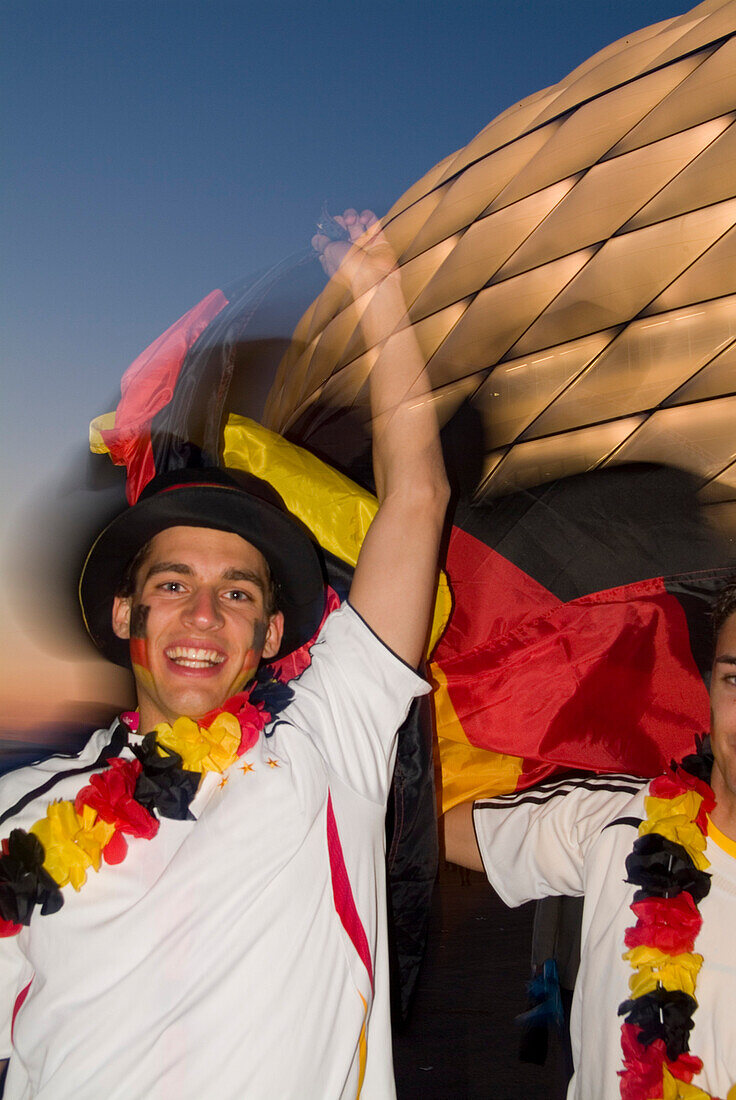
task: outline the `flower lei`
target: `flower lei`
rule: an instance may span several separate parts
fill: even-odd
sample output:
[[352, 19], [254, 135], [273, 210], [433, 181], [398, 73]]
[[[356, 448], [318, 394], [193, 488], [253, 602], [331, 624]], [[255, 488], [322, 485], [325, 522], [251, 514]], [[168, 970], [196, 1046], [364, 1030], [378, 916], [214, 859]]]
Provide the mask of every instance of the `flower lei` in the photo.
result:
[[[639, 826], [639, 835], [626, 861], [627, 881], [638, 886], [631, 908], [638, 920], [626, 931], [624, 956], [634, 971], [629, 981], [632, 997], [619, 1007], [619, 1014], [626, 1017], [621, 1029], [624, 1070], [620, 1071], [622, 1100], [717, 1100], [691, 1081], [704, 1067], [701, 1059], [689, 1053], [689, 1036], [697, 1003], [694, 989], [703, 958], [693, 950], [703, 921], [697, 906], [710, 890], [709, 862], [705, 855], [708, 816], [715, 805], [710, 779], [713, 760], [708, 737], [698, 742], [698, 751], [651, 782], [645, 804], [647, 819]], [[729, 1091], [727, 1100], [736, 1100], [736, 1083]]]
[[[222, 708], [203, 717], [198, 723], [186, 717], [158, 725], [137, 745], [131, 746], [136, 759], [111, 758], [72, 801], [51, 801], [44, 816], [27, 831], [15, 828], [3, 842], [0, 858], [0, 936], [15, 935], [29, 924], [37, 906], [42, 916], [57, 912], [65, 902], [60, 888], [70, 883], [77, 892], [86, 882], [88, 870], [121, 863], [127, 854], [127, 837], [152, 839], [158, 831], [161, 816], [178, 820], [194, 819], [189, 808], [205, 772], [225, 772], [236, 759], [254, 745], [261, 731], [293, 697], [292, 689], [268, 668], [260, 669], [251, 688], [229, 699]], [[132, 732], [137, 732], [137, 713], [122, 716]]]

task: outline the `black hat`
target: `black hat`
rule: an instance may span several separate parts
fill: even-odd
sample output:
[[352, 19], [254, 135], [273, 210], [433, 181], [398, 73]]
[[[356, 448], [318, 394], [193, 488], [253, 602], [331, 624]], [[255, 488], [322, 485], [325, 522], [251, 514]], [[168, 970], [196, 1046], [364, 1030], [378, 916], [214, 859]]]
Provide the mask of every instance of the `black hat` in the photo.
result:
[[268, 564], [277, 587], [278, 605], [284, 616], [284, 632], [278, 657], [283, 657], [308, 641], [317, 630], [324, 610], [324, 578], [318, 549], [304, 526], [287, 510], [280, 496], [266, 481], [240, 471], [225, 471], [218, 468], [195, 469], [189, 468], [160, 474], [147, 485], [138, 502], [116, 517], [98, 536], [87, 557], [80, 580], [79, 596], [86, 628], [96, 645], [112, 662], [130, 667], [128, 641], [118, 638], [112, 630], [112, 600], [134, 555], [155, 535], [175, 525], [210, 528], [236, 533], [260, 551]]

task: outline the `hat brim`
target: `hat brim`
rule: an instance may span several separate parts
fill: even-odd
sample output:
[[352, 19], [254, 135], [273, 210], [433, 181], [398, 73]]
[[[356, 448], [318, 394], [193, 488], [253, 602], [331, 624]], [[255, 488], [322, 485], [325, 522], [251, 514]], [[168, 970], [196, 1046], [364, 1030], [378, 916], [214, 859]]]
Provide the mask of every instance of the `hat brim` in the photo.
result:
[[321, 560], [311, 536], [293, 516], [264, 500], [233, 488], [215, 485], [198, 484], [181, 486], [140, 501], [117, 517], [100, 534], [88, 554], [80, 579], [79, 596], [86, 627], [95, 644], [114, 663], [130, 668], [128, 641], [117, 637], [112, 628], [113, 599], [130, 561], [147, 542], [163, 530], [176, 526], [203, 527], [235, 533], [259, 550], [266, 560], [278, 589], [278, 605], [284, 616], [284, 633], [277, 657], [281, 658], [299, 648], [314, 636], [324, 612], [325, 584]]

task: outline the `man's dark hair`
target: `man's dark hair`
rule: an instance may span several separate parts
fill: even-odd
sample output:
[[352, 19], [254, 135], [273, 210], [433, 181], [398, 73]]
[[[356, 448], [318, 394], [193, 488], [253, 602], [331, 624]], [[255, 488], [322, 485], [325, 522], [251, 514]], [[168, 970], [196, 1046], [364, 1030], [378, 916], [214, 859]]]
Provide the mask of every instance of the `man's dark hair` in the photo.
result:
[[138, 575], [150, 551], [152, 540], [148, 539], [127, 564], [115, 592], [116, 596], [122, 598], [131, 598], [135, 593]]
[[[131, 598], [135, 593], [139, 574], [149, 554], [153, 539], [150, 539], [142, 546], [128, 563], [125, 569], [114, 594], [121, 598]], [[278, 593], [278, 586], [275, 582], [268, 562], [264, 560], [266, 575], [266, 588], [264, 592], [264, 611], [269, 618], [279, 610]]]
[[712, 616], [713, 616], [714, 637], [717, 638], [720, 632], [728, 619], [734, 614], [736, 614], [736, 574], [734, 574], [726, 584], [722, 590], [713, 608]]

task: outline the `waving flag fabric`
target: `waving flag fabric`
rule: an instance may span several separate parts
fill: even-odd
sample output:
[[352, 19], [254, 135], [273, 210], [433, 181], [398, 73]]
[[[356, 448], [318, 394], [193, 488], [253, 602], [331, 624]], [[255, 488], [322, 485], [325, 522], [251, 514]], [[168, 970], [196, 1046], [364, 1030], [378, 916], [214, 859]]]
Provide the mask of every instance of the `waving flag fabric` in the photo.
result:
[[704, 679], [709, 669], [711, 642], [708, 611], [714, 595], [729, 573], [730, 548], [704, 525], [688, 477], [668, 468], [641, 466], [570, 478], [479, 508], [462, 508], [450, 539], [446, 566], [456, 604], [451, 621], [434, 654], [433, 668], [441, 690], [436, 694], [444, 808], [469, 798], [529, 786], [558, 768], [657, 774], [670, 759], [691, 747], [695, 735], [708, 727], [708, 698]]

